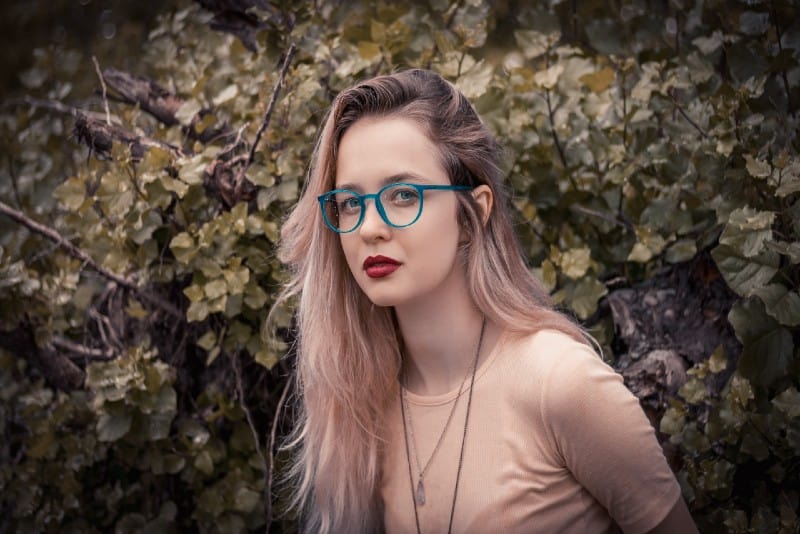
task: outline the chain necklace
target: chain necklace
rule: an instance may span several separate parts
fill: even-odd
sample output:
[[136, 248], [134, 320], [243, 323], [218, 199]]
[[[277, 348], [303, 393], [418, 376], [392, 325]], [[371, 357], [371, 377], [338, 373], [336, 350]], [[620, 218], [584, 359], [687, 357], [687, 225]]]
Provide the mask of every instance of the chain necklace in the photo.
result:
[[[400, 401], [406, 451], [412, 495], [417, 533], [421, 534], [417, 507], [425, 504], [425, 496], [423, 480], [425, 474], [441, 444], [455, 412], [456, 406], [461, 395], [467, 378], [471, 376], [470, 384], [460, 450], [459, 459], [448, 526], [448, 534], [451, 532], [455, 506], [462, 467], [465, 444], [477, 365], [485, 331], [486, 321], [484, 316], [482, 323], [478, 342], [473, 364], [462, 382], [450, 413], [431, 455], [424, 467], [420, 468], [420, 464], [415, 441], [410, 407], [406, 395], [405, 388], [401, 387]], [[414, 454], [419, 474], [416, 492], [414, 488], [409, 441], [414, 449]], [[408, 413], [408, 422], [405, 420]]]

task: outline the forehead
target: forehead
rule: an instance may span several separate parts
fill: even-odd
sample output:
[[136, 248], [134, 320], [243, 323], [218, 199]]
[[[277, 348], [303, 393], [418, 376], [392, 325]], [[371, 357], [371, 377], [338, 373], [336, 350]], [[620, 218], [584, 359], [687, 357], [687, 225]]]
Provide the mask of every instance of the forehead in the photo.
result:
[[349, 185], [353, 188], [367, 191], [375, 190], [395, 177], [404, 178], [417, 182], [440, 183], [450, 183], [447, 174], [442, 165], [441, 153], [437, 146], [431, 141], [422, 127], [411, 119], [400, 117], [389, 117], [373, 118], [361, 118], [346, 130], [340, 141], [336, 161], [336, 176], [335, 187], [340, 188], [344, 185]]

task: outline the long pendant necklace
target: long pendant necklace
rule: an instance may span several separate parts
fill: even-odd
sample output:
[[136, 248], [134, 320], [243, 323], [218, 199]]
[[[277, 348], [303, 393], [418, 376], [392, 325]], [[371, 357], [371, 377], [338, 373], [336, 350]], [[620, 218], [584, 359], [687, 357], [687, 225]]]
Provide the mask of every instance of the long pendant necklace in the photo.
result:
[[[412, 495], [417, 533], [421, 534], [419, 522], [418, 506], [424, 505], [426, 500], [423, 479], [425, 474], [441, 444], [455, 412], [456, 406], [463, 390], [467, 377], [471, 377], [465, 417], [455, 484], [453, 494], [447, 534], [451, 533], [455, 506], [462, 467], [465, 444], [477, 365], [485, 331], [486, 321], [485, 316], [482, 323], [476, 351], [472, 366], [462, 382], [450, 412], [432, 453], [424, 467], [421, 467], [415, 441], [410, 409], [404, 388], [401, 386], [400, 401], [406, 451]], [[414, 454], [419, 474], [416, 491], [414, 487], [409, 441], [414, 450]], [[408, 413], [408, 422], [405, 420]]]

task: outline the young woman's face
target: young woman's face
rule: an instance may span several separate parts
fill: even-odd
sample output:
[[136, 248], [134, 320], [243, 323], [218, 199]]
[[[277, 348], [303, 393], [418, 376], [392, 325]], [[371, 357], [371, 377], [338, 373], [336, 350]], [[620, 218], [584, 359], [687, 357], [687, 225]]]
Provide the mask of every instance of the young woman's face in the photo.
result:
[[[445, 295], [455, 279], [457, 251], [460, 235], [457, 219], [457, 192], [444, 190], [429, 190], [424, 192], [422, 213], [416, 223], [404, 228], [395, 228], [387, 224], [378, 213], [373, 199], [367, 199], [363, 222], [356, 230], [340, 235], [341, 245], [349, 267], [357, 283], [372, 302], [380, 306], [399, 306]], [[418, 125], [409, 119], [395, 118], [367, 118], [359, 120], [346, 131], [340, 142], [336, 167], [336, 189], [347, 189], [363, 194], [374, 194], [387, 184], [400, 182], [417, 184], [450, 185], [449, 177], [441, 164], [439, 151]]]

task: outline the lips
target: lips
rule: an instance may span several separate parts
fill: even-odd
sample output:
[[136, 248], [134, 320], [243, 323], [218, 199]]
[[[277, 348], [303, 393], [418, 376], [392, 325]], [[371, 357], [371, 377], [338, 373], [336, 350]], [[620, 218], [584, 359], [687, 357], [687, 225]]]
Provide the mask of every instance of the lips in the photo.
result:
[[380, 256], [371, 256], [366, 259], [363, 264], [363, 268], [369, 278], [380, 278], [385, 277], [391, 274], [401, 266], [401, 263], [391, 258], [378, 255]]

